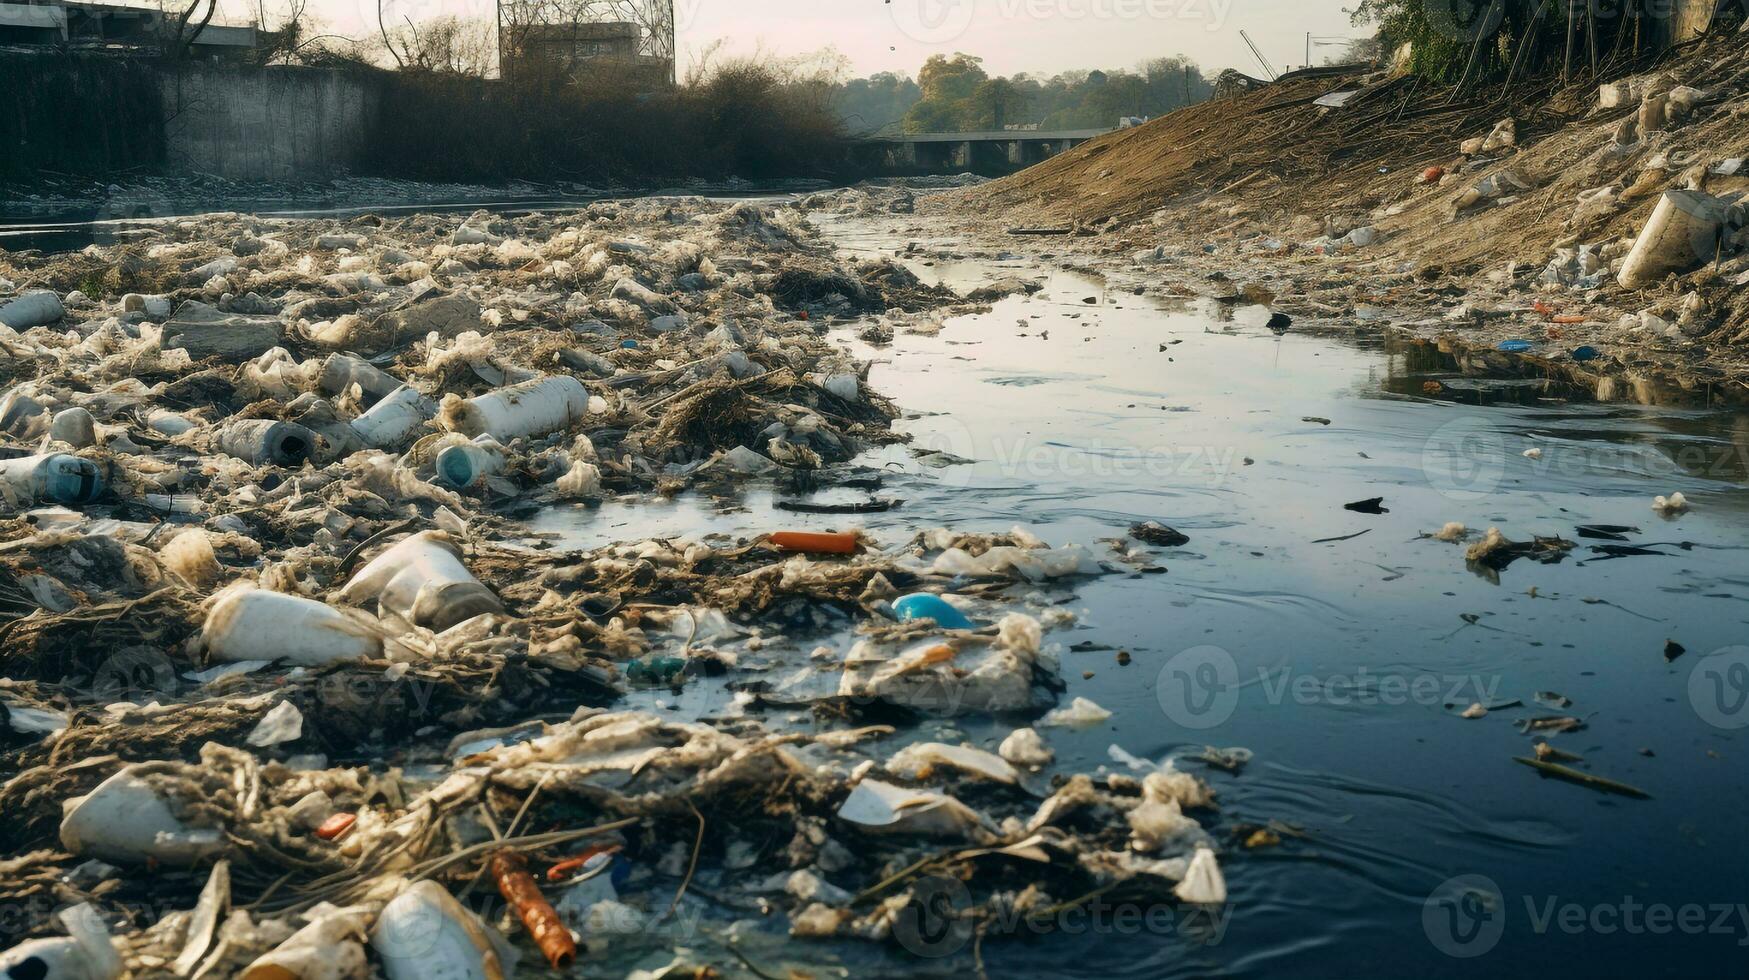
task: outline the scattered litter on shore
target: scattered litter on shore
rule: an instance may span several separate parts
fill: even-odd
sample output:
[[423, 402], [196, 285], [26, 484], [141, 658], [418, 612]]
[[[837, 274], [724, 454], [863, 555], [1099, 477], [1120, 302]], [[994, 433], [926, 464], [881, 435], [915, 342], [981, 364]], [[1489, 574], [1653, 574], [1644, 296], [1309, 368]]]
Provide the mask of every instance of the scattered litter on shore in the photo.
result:
[[[702, 966], [746, 956], [726, 934], [755, 908], [784, 936], [894, 942], [906, 908], [943, 874], [968, 883], [968, 922], [1120, 888], [1159, 901], [1220, 905], [1227, 883], [1199, 820], [1214, 790], [1167, 765], [1119, 775], [1054, 771], [1055, 753], [1034, 728], [1015, 728], [996, 750], [909, 737], [913, 721], [1030, 712], [1040, 726], [1087, 730], [1112, 713], [1066, 691], [1054, 630], [1070, 618], [1031, 606], [1027, 591], [1108, 571], [1079, 544], [930, 528], [904, 541], [855, 528], [651, 539], [565, 552], [518, 520], [546, 505], [698, 490], [728, 497], [752, 481], [799, 489], [832, 484], [859, 451], [900, 441], [893, 407], [824, 332], [833, 325], [959, 301], [888, 262], [845, 263], [785, 208], [659, 199], [595, 205], [574, 213], [297, 220], [209, 214], [71, 254], [0, 253], [0, 275], [18, 287], [6, 313], [0, 628], [5, 701], [6, 896], [85, 904], [37, 922], [5, 962], [52, 964], [50, 975], [365, 976], [508, 975], [514, 964], [624, 966], [672, 949], [660, 926], [681, 909], [712, 924], [685, 944]], [[688, 708], [672, 714], [617, 706], [632, 690], [663, 690]], [[759, 676], [787, 651], [807, 667], [787, 686]], [[1157, 523], [1136, 536], [1173, 547], [1187, 538]], [[850, 650], [808, 647], [851, 630]]]

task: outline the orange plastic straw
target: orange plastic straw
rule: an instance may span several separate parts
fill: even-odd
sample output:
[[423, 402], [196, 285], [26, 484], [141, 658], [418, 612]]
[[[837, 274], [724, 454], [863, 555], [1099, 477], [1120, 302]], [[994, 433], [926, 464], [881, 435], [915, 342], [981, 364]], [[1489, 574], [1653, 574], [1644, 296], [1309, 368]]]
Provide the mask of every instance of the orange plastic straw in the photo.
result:
[[854, 554], [859, 546], [860, 538], [857, 532], [825, 533], [797, 532], [784, 531], [771, 534], [770, 539], [772, 543], [785, 550], [800, 552], [832, 554]]
[[576, 954], [575, 943], [553, 907], [543, 896], [520, 855], [513, 852], [501, 851], [494, 855], [490, 863], [490, 869], [502, 896], [515, 908], [523, 924], [552, 967], [558, 970], [566, 969], [574, 961]]

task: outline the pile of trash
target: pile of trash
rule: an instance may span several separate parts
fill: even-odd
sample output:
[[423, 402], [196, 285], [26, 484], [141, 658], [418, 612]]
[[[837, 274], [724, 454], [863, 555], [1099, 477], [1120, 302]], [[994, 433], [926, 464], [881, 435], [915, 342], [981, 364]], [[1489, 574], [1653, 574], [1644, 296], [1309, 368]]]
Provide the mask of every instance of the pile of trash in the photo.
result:
[[[179, 221], [72, 255], [0, 254], [0, 771], [1, 896], [22, 908], [0, 975], [83, 979], [128, 976], [351, 978], [509, 975], [517, 962], [685, 977], [747, 967], [760, 934], [769, 968], [801, 956], [791, 938], [897, 941], [919, 890], [946, 877], [966, 884], [961, 920], [1054, 910], [1096, 891], [1211, 906], [1226, 900], [1213, 840], [1189, 814], [1212, 807], [1213, 789], [1168, 761], [1091, 774], [1058, 772], [1042, 727], [1100, 725], [1111, 713], [1065, 691], [1052, 631], [1074, 620], [1041, 590], [1108, 570], [1081, 546], [1052, 546], [1020, 529], [992, 536], [937, 529], [887, 543], [859, 530], [651, 539], [567, 552], [519, 520], [552, 503], [696, 487], [728, 493], [757, 478], [830, 485], [863, 448], [895, 441], [894, 410], [824, 330], [871, 313], [927, 309], [943, 297], [888, 263], [845, 264], [787, 209], [668, 200], [596, 205], [574, 214], [292, 221], [223, 214]], [[951, 738], [953, 718], [1013, 722], [998, 747]], [[630, 692], [658, 693], [663, 710], [624, 707]]]

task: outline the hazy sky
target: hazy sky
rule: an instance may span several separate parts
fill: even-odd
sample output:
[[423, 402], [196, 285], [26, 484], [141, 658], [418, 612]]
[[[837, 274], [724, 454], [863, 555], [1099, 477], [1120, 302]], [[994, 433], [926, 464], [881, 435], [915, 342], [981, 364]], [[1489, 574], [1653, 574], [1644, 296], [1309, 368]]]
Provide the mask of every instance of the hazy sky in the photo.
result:
[[[1247, 30], [1278, 69], [1305, 62], [1306, 34], [1330, 38], [1356, 35], [1343, 8], [1355, 0], [675, 0], [682, 65], [711, 41], [727, 38], [729, 50], [743, 53], [758, 49], [791, 56], [831, 47], [849, 58], [857, 75], [892, 69], [913, 74], [930, 54], [963, 51], [982, 56], [993, 74], [1130, 67], [1148, 58], [1184, 53], [1208, 69], [1236, 67], [1254, 74], [1260, 72], [1238, 33]], [[310, 0], [310, 7], [331, 31], [352, 36], [375, 30], [376, 0]], [[407, 17], [417, 21], [448, 13], [492, 18], [492, 0], [382, 0], [391, 22]], [[253, 13], [254, 0], [221, 0], [224, 14], [247, 21]], [[1335, 47], [1314, 47], [1313, 63], [1321, 62]]]

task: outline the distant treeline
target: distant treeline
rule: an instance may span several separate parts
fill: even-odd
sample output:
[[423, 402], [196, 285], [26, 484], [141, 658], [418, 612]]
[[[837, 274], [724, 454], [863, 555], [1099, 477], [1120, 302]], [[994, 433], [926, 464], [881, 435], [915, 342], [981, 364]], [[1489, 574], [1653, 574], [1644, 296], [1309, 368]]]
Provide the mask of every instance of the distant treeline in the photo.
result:
[[788, 77], [779, 67], [751, 61], [732, 61], [676, 87], [651, 92], [611, 73], [580, 81], [525, 77], [512, 84], [449, 73], [395, 72], [384, 94], [380, 123], [369, 144], [363, 168], [373, 173], [427, 180], [610, 179], [633, 183], [688, 177], [761, 179], [830, 175], [843, 167], [847, 155], [845, 130], [821, 87]]
[[834, 98], [838, 112], [852, 133], [989, 131], [1015, 126], [1035, 126], [1046, 129], [1114, 128], [1122, 117], [1154, 117], [1209, 98], [1214, 85], [1193, 62], [1181, 57], [1153, 59], [1135, 70], [1065, 72], [1047, 78], [1023, 73], [1008, 77], [990, 77], [977, 56], [931, 56], [916, 77], [888, 72], [836, 84]]

